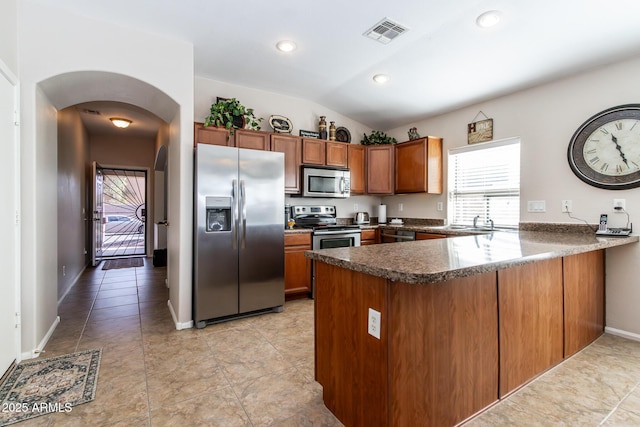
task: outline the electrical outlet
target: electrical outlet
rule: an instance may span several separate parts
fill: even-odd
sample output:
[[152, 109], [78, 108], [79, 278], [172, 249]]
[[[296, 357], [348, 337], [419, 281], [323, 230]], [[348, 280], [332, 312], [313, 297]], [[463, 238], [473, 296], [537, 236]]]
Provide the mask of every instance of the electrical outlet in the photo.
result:
[[398, 211], [401, 212], [403, 211], [403, 203], [399, 203], [398, 206]]
[[572, 211], [572, 200], [562, 200], [561, 205], [561, 212], [566, 213], [571, 213]]
[[380, 339], [381, 317], [381, 313], [369, 307], [368, 314], [368, 333], [378, 339]]
[[443, 202], [437, 202], [437, 211], [443, 211]]
[[[626, 199], [613, 199], [613, 207], [615, 212], [623, 212], [626, 208]], [[622, 208], [620, 209], [615, 209], [617, 208]]]
[[358, 204], [356, 203], [354, 203], [354, 211], [357, 212], [358, 210]]

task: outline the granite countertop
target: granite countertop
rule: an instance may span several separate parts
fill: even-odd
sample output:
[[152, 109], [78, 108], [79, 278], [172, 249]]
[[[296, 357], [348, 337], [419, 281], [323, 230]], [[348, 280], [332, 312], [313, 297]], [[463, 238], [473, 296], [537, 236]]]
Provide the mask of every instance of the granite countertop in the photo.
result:
[[296, 228], [292, 229], [286, 229], [284, 230], [285, 234], [295, 234], [312, 233], [313, 230], [308, 228]]
[[597, 237], [593, 234], [581, 233], [562, 233], [531, 231], [521, 231], [503, 232], [496, 231], [491, 233], [452, 238], [371, 245], [348, 248], [340, 248], [308, 251], [304, 254], [309, 258], [343, 268], [397, 281], [416, 284], [434, 283], [512, 267], [537, 261], [576, 254], [639, 242], [638, 236], [622, 237]]

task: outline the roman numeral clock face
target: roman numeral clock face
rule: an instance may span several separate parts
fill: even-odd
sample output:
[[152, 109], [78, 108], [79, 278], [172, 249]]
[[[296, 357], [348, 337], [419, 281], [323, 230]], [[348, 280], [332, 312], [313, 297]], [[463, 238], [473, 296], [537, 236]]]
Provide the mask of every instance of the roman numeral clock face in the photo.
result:
[[632, 104], [610, 108], [595, 115], [582, 124], [574, 134], [568, 147], [568, 158], [571, 169], [580, 179], [589, 184], [600, 188], [611, 189], [626, 189], [640, 186], [640, 104]]

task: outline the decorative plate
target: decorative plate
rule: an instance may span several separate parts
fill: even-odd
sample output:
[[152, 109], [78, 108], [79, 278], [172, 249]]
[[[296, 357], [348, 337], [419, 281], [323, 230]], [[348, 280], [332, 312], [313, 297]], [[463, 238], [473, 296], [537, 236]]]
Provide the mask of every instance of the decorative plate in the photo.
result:
[[273, 128], [274, 132], [281, 133], [291, 133], [293, 128], [292, 122], [287, 118], [283, 116], [277, 115], [272, 115], [269, 119], [269, 125]]
[[348, 129], [344, 127], [338, 127], [336, 130], [336, 141], [350, 143], [351, 139], [351, 137], [350, 133]]

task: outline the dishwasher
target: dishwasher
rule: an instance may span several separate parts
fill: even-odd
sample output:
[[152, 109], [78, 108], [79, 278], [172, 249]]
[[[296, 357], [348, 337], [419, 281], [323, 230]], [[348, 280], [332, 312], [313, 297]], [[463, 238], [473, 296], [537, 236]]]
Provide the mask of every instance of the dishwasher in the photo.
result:
[[396, 230], [392, 232], [388, 231], [383, 231], [381, 235], [382, 239], [382, 243], [396, 243], [416, 240], [416, 234], [414, 231], [400, 230]]

